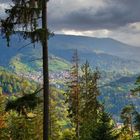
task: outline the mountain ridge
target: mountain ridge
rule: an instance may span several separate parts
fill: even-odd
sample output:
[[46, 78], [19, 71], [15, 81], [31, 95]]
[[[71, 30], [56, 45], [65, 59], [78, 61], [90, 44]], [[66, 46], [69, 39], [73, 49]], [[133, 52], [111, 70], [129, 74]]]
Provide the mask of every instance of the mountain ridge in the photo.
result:
[[57, 43], [55, 44], [60, 43], [64, 44], [64, 41], [67, 41], [67, 45], [65, 44], [68, 48], [71, 45], [75, 45], [72, 47], [76, 48], [76, 46], [80, 46], [80, 47], [85, 49], [85, 47], [89, 48], [93, 50], [101, 50], [109, 54], [115, 55], [119, 57], [126, 58], [130, 55], [132, 60], [132, 56], [135, 56], [133, 58], [134, 60], [138, 60], [139, 62], [139, 56], [138, 52], [140, 52], [140, 48], [139, 47], [131, 46], [133, 45], [128, 45], [119, 41], [113, 40], [115, 39], [108, 38], [104, 38], [88, 37], [79, 36], [67, 35], [69, 36], [63, 35], [55, 35], [52, 39], [51, 37], [49, 43], [51, 47], [51, 40], [56, 42]]
[[[127, 69], [131, 71], [132, 72], [139, 72], [140, 70], [140, 62], [139, 58], [140, 48], [132, 47], [129, 46], [113, 39], [107, 38], [103, 38], [85, 37], [81, 36], [65, 35], [55, 35], [54, 37], [50, 38], [48, 42], [49, 48], [48, 47], [49, 53], [49, 55], [54, 55], [54, 56], [64, 60], [70, 63], [73, 55], [74, 50], [77, 49], [81, 63], [81, 64], [85, 62], [85, 60], [88, 60], [92, 66], [93, 67], [99, 67], [99, 69], [107, 70], [120, 70]], [[25, 63], [30, 60], [38, 59], [42, 57], [42, 52], [40, 43], [36, 43], [35, 46], [31, 45], [26, 46], [31, 41], [27, 40], [23, 40], [18, 37], [18, 35], [14, 35], [11, 37], [11, 41], [12, 47], [7, 48], [6, 45], [6, 40], [5, 40], [0, 37], [0, 65], [7, 67], [9, 65], [11, 58], [19, 54], [22, 54], [23, 56], [22, 62]], [[21, 47], [23, 47], [22, 49], [18, 49]], [[27, 59], [28, 56], [28, 61]]]
[[108, 37], [94, 37], [90, 36], [78, 35], [64, 34], [56, 34], [53, 36], [57, 35], [55, 36], [61, 36], [74, 37], [85, 38], [96, 39], [101, 40], [99, 39], [103, 40], [101, 39], [105, 40], [109, 40], [108, 39], [122, 44], [128, 46], [137, 48], [138, 47], [140, 46], [135, 46], [128, 44], [124, 42], [119, 41], [119, 40]]

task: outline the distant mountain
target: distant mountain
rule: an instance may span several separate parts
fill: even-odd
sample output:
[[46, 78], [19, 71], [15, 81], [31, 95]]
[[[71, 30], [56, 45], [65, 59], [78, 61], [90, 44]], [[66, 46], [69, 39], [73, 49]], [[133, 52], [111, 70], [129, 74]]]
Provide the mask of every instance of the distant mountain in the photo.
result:
[[63, 35], [56, 35], [52, 38], [50, 38], [49, 43], [49, 52], [57, 56], [67, 60], [70, 61], [73, 54], [73, 50], [76, 49], [78, 50], [80, 60], [83, 64], [87, 59], [93, 67], [97, 67], [104, 70], [111, 71], [122, 71], [127, 70], [133, 72], [139, 72], [140, 70], [140, 59], [139, 61], [140, 48], [128, 45], [112, 39], [108, 38], [101, 38], [85, 37], [81, 36]]
[[[63, 35], [55, 35], [54, 37], [50, 38], [49, 43], [49, 54], [54, 56], [60, 60], [67, 63], [67, 64], [71, 62], [71, 60], [73, 53], [73, 49], [77, 49], [79, 54], [80, 62], [83, 63], [87, 60], [89, 61], [93, 68], [97, 67], [100, 69], [108, 71], [125, 71], [136, 72], [134, 73], [140, 72], [140, 62], [139, 60], [140, 48], [131, 46], [125, 44], [109, 38], [96, 38], [79, 36]], [[37, 62], [32, 60], [41, 58], [41, 45], [36, 43], [34, 48], [33, 45], [31, 45], [26, 46], [29, 42], [29, 40], [24, 40], [26, 41], [21, 40], [17, 35], [14, 35], [11, 39], [11, 46], [10, 48], [6, 48], [6, 42], [1, 37], [0, 40], [0, 65], [7, 67], [11, 64], [11, 60], [16, 56], [20, 57], [20, 61], [25, 64], [27, 64], [30, 68], [30, 66], [34, 66], [34, 68], [38, 68], [36, 67], [39, 65], [33, 64]], [[18, 50], [20, 47], [24, 47], [22, 49]]]
[[[49, 43], [50, 49], [49, 47], [50, 52], [53, 52], [54, 49], [60, 49], [63, 51], [67, 49], [68, 50], [76, 49], [80, 50], [80, 55], [81, 53], [90, 52], [103, 53], [111, 55], [116, 56], [127, 59], [131, 59], [130, 58], [134, 60], [140, 61], [140, 57], [139, 56], [140, 52], [140, 48], [138, 47], [128, 45], [113, 39], [109, 38], [104, 38], [86, 37], [82, 36], [64, 35], [56, 35], [52, 38], [50, 38]], [[59, 55], [61, 55], [60, 53]]]

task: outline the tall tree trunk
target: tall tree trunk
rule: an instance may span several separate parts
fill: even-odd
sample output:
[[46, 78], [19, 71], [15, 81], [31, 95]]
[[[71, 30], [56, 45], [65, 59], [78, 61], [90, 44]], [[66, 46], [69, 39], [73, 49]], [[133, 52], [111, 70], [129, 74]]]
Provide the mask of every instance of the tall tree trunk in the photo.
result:
[[47, 34], [47, 4], [48, 0], [42, 0], [42, 27], [44, 32], [45, 30], [45, 37], [43, 41], [43, 47], [42, 45], [43, 49], [42, 48], [43, 52], [43, 86], [44, 102], [44, 114], [43, 118], [44, 116], [43, 121], [43, 140], [49, 140], [49, 79], [48, 64], [48, 49]]

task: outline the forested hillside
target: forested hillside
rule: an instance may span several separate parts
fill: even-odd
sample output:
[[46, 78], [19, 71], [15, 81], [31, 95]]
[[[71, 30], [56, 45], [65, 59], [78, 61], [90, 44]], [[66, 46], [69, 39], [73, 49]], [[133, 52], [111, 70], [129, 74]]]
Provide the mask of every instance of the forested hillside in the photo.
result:
[[[50, 115], [52, 119], [51, 132], [52, 133], [51, 137], [55, 138], [64, 139], [64, 137], [73, 137], [70, 139], [74, 139], [75, 132], [73, 127], [75, 127], [76, 123], [74, 120], [76, 119], [74, 115], [69, 112], [72, 106], [68, 106], [68, 88], [68, 84], [70, 79], [69, 75], [73, 64], [73, 54], [76, 48], [78, 53], [79, 61], [79, 74], [82, 78], [83, 70], [83, 65], [88, 59], [91, 70], [96, 72], [97, 69], [100, 74], [100, 78], [96, 77], [99, 80], [96, 88], [99, 88], [99, 95], [97, 92], [97, 98], [102, 109], [101, 110], [105, 113], [105, 111], [109, 112], [116, 123], [121, 123], [123, 122], [120, 116], [122, 109], [127, 105], [131, 104], [135, 105], [137, 111], [140, 110], [139, 105], [139, 99], [131, 95], [131, 91], [135, 86], [134, 84], [140, 72], [140, 63], [137, 57], [130, 57], [134, 52], [130, 49], [129, 53], [128, 51], [130, 46], [121, 43], [111, 39], [102, 39], [71, 36], [57, 35], [49, 40], [49, 67], [51, 91], [51, 106], [50, 106], [53, 110]], [[42, 71], [41, 48], [40, 44], [25, 46], [29, 43], [27, 39], [24, 43], [20, 41], [14, 41], [19, 39], [16, 35], [12, 37], [11, 43], [11, 47], [7, 48], [5, 44], [1, 37], [0, 46], [0, 92], [5, 96], [1, 96], [1, 99], [6, 101], [7, 105], [7, 110], [14, 110], [21, 113], [32, 120], [28, 122], [25, 118], [21, 118], [22, 124], [26, 124], [27, 126], [23, 128], [34, 130], [34, 129], [28, 126], [32, 125], [33, 126], [37, 118], [39, 119], [37, 125], [41, 127], [34, 126], [36, 130], [41, 132], [36, 136], [32, 130], [32, 135], [36, 137], [41, 137], [42, 129], [41, 121], [42, 107], [42, 93], [40, 90], [42, 82]], [[18, 129], [20, 126], [21, 121], [15, 121], [15, 116], [8, 115], [4, 114], [11, 122], [15, 123], [14, 127]], [[1, 127], [5, 127], [2, 125], [9, 125], [8, 129], [4, 131], [2, 130], [3, 135], [0, 136], [5, 137], [7, 130], [12, 130], [10, 122], [2, 122]], [[105, 116], [110, 118], [107, 114], [103, 114], [101, 113], [99, 118]], [[82, 128], [84, 132], [87, 126], [83, 123]], [[81, 100], [87, 100], [82, 94]], [[31, 102], [29, 98], [34, 98], [35, 102]], [[120, 52], [126, 49], [126, 51], [120, 55]], [[86, 123], [96, 123], [94, 122], [90, 122], [90, 118]], [[12, 105], [12, 108], [9, 108], [9, 102]], [[24, 135], [26, 130], [19, 135]], [[86, 138], [85, 133], [81, 136]], [[30, 139], [30, 134], [28, 133], [29, 137], [25, 139]], [[104, 43], [109, 45], [104, 47]], [[29, 102], [25, 103], [25, 98]], [[117, 47], [114, 51], [113, 46]], [[70, 122], [74, 121], [73, 126]], [[13, 108], [16, 104], [17, 108]], [[99, 126], [98, 130], [103, 126]], [[5, 99], [8, 98], [8, 103]], [[136, 50], [139, 51], [139, 49], [135, 48]], [[39, 89], [39, 91], [36, 95], [36, 93]], [[59, 118], [55, 118], [56, 115]], [[100, 107], [97, 109], [100, 110]], [[98, 48], [94, 46], [98, 46]], [[39, 104], [39, 106], [35, 105]], [[103, 109], [105, 106], [105, 110]], [[40, 115], [38, 114], [40, 111]], [[107, 129], [111, 129], [111, 127]]]
[[[131, 51], [131, 47], [127, 45], [117, 41], [110, 39], [102, 39], [86, 37], [69, 36], [59, 35], [55, 35], [54, 37], [50, 38], [49, 43], [49, 68], [50, 72], [51, 84], [62, 89], [64, 87], [66, 80], [68, 76], [68, 71], [71, 67], [72, 59], [73, 52], [75, 48], [78, 50], [79, 59], [81, 60], [79, 62], [81, 66], [87, 59], [94, 70], [97, 67], [101, 73], [100, 88], [102, 94], [101, 95], [100, 99], [107, 104], [107, 109], [113, 114], [119, 116], [120, 110], [124, 105], [129, 103], [130, 90], [132, 89], [137, 76], [139, 75], [140, 69], [140, 62], [136, 58], [139, 56], [131, 57], [136, 51], [139, 52], [139, 48], [135, 48]], [[40, 83], [42, 79], [41, 46], [38, 44], [26, 46], [24, 45], [28, 44], [28, 40], [24, 41], [24, 42], [19, 39], [18, 36], [14, 35], [11, 41], [11, 47], [7, 48], [4, 46], [6, 45], [5, 41], [1, 38], [0, 45], [1, 46], [0, 51], [0, 61], [1, 61], [0, 65], [2, 66], [10, 72], [13, 72], [19, 76], [34, 80]], [[138, 105], [137, 101], [134, 102]]]

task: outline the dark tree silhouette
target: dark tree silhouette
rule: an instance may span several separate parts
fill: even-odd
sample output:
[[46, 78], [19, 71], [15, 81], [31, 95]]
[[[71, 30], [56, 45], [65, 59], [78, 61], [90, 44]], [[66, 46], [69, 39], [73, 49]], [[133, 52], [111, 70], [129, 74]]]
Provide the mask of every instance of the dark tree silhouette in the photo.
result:
[[25, 94], [24, 96], [20, 97], [15, 100], [8, 100], [7, 105], [6, 103], [5, 111], [13, 110], [17, 111], [20, 116], [21, 114], [28, 118], [27, 113], [28, 113], [27, 111], [28, 109], [32, 110], [35, 109], [36, 106], [40, 103], [41, 103], [41, 101], [40, 97], [37, 96], [37, 92], [38, 93], [43, 89], [38, 89], [40, 90], [36, 90], [34, 93], [30, 94]]
[[[13, 34], [19, 34], [25, 39], [29, 38], [31, 39], [31, 43], [39, 42], [42, 44], [43, 60], [43, 82], [44, 102], [44, 135], [43, 139], [46, 140], [48, 140], [49, 136], [49, 90], [48, 61], [48, 47], [47, 40], [50, 34], [49, 33], [47, 27], [47, 2], [50, 0], [12, 0], [13, 4], [10, 9], [7, 9], [6, 12], [8, 17], [6, 19], [2, 20], [1, 21], [1, 31], [4, 36], [7, 40], [7, 46], [10, 46], [10, 36]], [[41, 28], [39, 24], [38, 24], [40, 19], [42, 19], [42, 25]]]

